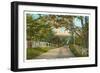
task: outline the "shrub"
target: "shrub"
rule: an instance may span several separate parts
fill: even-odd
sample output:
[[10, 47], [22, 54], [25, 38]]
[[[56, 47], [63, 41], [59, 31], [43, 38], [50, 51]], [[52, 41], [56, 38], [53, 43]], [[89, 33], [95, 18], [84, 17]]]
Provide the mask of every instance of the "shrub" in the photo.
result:
[[69, 47], [73, 54], [77, 57], [84, 57], [88, 56], [88, 52], [86, 50], [85, 54], [82, 49], [82, 47], [79, 47], [81, 46], [71, 44], [70, 46], [69, 44]]

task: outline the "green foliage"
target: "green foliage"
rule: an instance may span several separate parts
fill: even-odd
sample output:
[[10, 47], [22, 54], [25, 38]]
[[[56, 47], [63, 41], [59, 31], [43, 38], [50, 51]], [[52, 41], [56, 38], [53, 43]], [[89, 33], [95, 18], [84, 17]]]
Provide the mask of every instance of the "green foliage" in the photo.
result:
[[31, 14], [27, 14], [26, 17], [26, 23], [29, 24], [33, 22], [32, 15]]
[[[53, 35], [53, 33], [50, 25], [45, 22], [45, 15], [44, 17], [40, 16], [40, 18], [34, 20], [32, 19], [32, 15], [28, 16], [27, 17], [27, 21], [28, 21], [27, 26], [27, 40], [29, 38], [30, 40], [30, 38], [34, 40], [38, 39], [39, 40], [48, 39], [48, 37], [51, 38], [49, 37]], [[28, 19], [29, 19], [30, 20], [28, 20]], [[32, 20], [32, 21], [31, 22], [31, 20]]]
[[[70, 49], [76, 57], [87, 57], [88, 55], [87, 49], [84, 49], [83, 47], [83, 50], [81, 46], [70, 44], [69, 47]], [[82, 51], [84, 50], [85, 52]]]
[[[86, 16], [87, 19], [83, 25], [83, 19], [85, 19], [85, 17], [79, 16], [78, 17], [81, 21], [81, 23], [82, 27], [74, 27], [73, 31], [71, 31], [72, 33], [72, 38], [70, 40], [69, 46], [70, 50], [74, 53], [75, 56], [79, 57], [86, 56], [84, 57], [88, 56], [89, 52], [88, 54], [88, 29], [89, 21], [87, 20], [89, 20]], [[85, 51], [85, 52], [84, 53], [84, 51]]]
[[[77, 56], [83, 56], [85, 55], [80, 55], [82, 54], [75, 49], [78, 49], [80, 51], [81, 48], [85, 48], [88, 49], [88, 32], [89, 18], [85, 16], [86, 17], [82, 16], [75, 16], [65, 15], [67, 16], [63, 15], [46, 15], [38, 14], [38, 18], [37, 19], [33, 19], [32, 16], [32, 14], [28, 14], [26, 15], [27, 31], [26, 29], [27, 33], [27, 40], [35, 41], [39, 40], [37, 41], [42, 41], [40, 40], [45, 41], [53, 44], [51, 45], [55, 45], [54, 44], [58, 46], [59, 47], [66, 45], [69, 45], [70, 48], [73, 53]], [[53, 28], [59, 28], [61, 27], [65, 27], [67, 31], [68, 29], [70, 34], [71, 34], [70, 39], [66, 36], [67, 37], [55, 36], [55, 32], [52, 31]], [[31, 58], [36, 57], [36, 56], [41, 54], [41, 52], [45, 52], [41, 49], [32, 49], [32, 47], [26, 51], [28, 51], [28, 58]], [[81, 23], [81, 26], [83, 27], [79, 27], [75, 26], [75, 22], [74, 24], [73, 22], [75, 18], [76, 18], [80, 19]], [[84, 24], [84, 19], [86, 20]], [[76, 45], [80, 47], [78, 47], [74, 46]], [[67, 43], [65, 42], [70, 41]]]
[[51, 49], [48, 47], [37, 47], [35, 48], [27, 48], [27, 59], [35, 59], [35, 58], [43, 53], [47, 52], [47, 51]]

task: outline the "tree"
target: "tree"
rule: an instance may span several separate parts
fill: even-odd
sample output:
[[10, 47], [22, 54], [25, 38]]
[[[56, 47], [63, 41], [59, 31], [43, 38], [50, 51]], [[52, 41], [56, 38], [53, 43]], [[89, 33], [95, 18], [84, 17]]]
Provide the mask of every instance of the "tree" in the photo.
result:
[[32, 15], [31, 14], [27, 14], [26, 17], [26, 21], [27, 27], [26, 32], [27, 30], [27, 41], [28, 45], [27, 46], [28, 48], [32, 48], [32, 38], [33, 32], [32, 34], [33, 28], [33, 22]]
[[80, 38], [82, 41], [83, 46], [82, 44], [82, 46], [86, 48], [88, 44], [88, 28], [89, 20], [88, 16], [78, 16], [78, 17], [81, 21], [81, 27], [82, 25], [80, 33], [81, 38]]
[[[75, 44], [75, 41], [77, 41], [76, 38], [80, 38], [82, 41], [83, 39], [84, 41], [83, 45], [84, 44], [86, 45], [87, 36], [88, 32], [88, 17], [79, 16], [63, 15], [52, 15], [36, 14], [33, 15], [39, 15], [37, 16], [39, 17], [34, 19], [32, 14], [27, 14], [26, 18], [27, 20], [27, 31], [26, 29], [27, 33], [27, 40], [31, 41], [32, 42], [34, 40], [35, 41], [39, 40], [37, 41], [42, 41], [40, 40], [54, 43], [52, 41], [53, 39], [53, 41], [55, 40], [56, 42], [57, 38], [61, 44], [63, 40], [61, 42], [61, 39], [59, 39], [60, 37], [56, 37], [54, 34], [56, 33], [52, 31], [54, 28], [58, 28], [65, 27], [67, 31], [68, 30], [69, 30], [71, 35], [71, 44]], [[74, 21], [75, 17], [76, 18], [80, 19], [81, 23], [81, 27], [82, 25], [81, 29], [80, 27], [76, 27]], [[84, 17], [87, 22], [85, 24], [84, 21]], [[64, 38], [66, 37], [63, 38], [66, 39], [68, 37]], [[32, 44], [31, 42], [30, 44], [32, 45]], [[85, 41], [84, 39], [86, 39]], [[31, 46], [29, 46], [31, 47], [33, 46]], [[62, 38], [64, 37], [61, 37]]]
[[33, 15], [27, 14], [27, 18], [26, 16], [27, 20], [27, 39], [29, 42], [29, 46], [30, 44], [29, 48], [32, 48], [32, 41], [42, 41], [40, 40], [44, 41], [42, 40], [46, 41], [45, 40], [47, 41], [51, 38], [49, 37], [53, 35], [53, 34], [51, 26], [47, 23], [46, 16], [42, 16], [38, 14], [39, 17], [37, 19], [33, 19], [32, 16]]

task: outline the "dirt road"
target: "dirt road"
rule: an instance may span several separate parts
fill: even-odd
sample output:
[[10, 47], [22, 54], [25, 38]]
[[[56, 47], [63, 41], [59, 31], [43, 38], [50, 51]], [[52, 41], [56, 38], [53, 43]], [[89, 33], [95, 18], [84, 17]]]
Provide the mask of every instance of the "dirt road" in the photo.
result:
[[52, 49], [45, 53], [44, 53], [37, 57], [37, 59], [48, 59], [59, 58], [63, 58], [74, 57], [73, 53], [71, 52], [69, 48], [61, 47], [59, 48]]

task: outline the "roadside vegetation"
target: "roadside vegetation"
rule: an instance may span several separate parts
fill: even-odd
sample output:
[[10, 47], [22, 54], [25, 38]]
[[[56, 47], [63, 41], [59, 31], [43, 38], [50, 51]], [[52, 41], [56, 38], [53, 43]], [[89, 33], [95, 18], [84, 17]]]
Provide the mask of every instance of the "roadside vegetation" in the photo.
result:
[[[68, 46], [72, 52], [76, 57], [88, 57], [89, 55], [89, 51], [88, 51], [89, 49], [88, 44], [89, 42], [88, 35], [89, 27], [88, 29], [89, 23], [89, 17], [87, 16], [80, 16], [64, 15], [55, 15], [39, 14], [26, 14], [26, 18], [27, 28], [26, 30], [27, 34], [27, 39], [26, 37], [27, 43], [27, 59], [33, 59], [42, 54], [43, 53], [47, 52], [51, 49], [64, 46]], [[65, 37], [59, 36], [55, 36], [56, 33], [52, 30], [57, 29], [60, 28], [65, 31], [70, 31], [67, 33], [70, 33], [70, 36], [63, 36]], [[41, 42], [44, 42], [44, 47], [42, 46], [41, 48]], [[66, 29], [62, 29], [63, 26]], [[77, 25], [80, 23], [80, 26]], [[38, 43], [38, 47], [37, 45]], [[47, 47], [46, 45], [47, 43]]]

